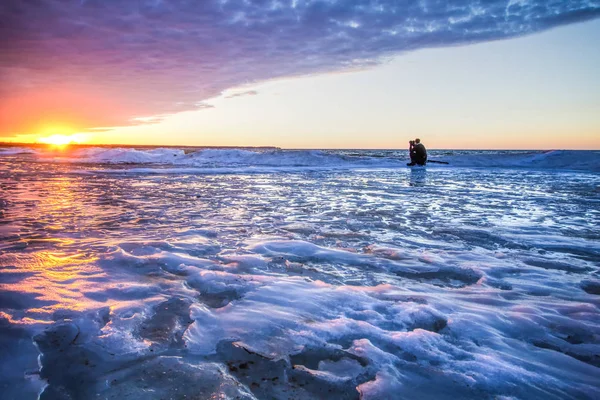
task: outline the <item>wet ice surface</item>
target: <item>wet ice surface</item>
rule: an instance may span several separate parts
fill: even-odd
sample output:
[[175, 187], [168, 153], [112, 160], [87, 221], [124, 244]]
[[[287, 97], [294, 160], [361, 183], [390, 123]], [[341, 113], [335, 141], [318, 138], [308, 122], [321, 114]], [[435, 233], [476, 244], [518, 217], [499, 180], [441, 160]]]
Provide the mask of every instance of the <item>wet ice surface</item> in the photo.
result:
[[0, 163], [0, 383], [4, 398], [35, 398], [40, 390], [42, 399], [122, 399], [209, 398], [217, 394], [241, 399], [538, 398], [598, 398], [600, 394], [600, 176], [594, 173], [480, 168], [395, 169], [389, 168], [234, 174], [139, 173], [136, 166], [112, 167], [30, 162], [15, 156]]

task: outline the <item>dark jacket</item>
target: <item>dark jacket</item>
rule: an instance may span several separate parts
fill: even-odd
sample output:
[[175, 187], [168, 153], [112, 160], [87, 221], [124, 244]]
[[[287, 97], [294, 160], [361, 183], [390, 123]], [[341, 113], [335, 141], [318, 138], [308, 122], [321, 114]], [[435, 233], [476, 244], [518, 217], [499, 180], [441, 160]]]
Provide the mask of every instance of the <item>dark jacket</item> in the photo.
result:
[[427, 160], [427, 152], [425, 146], [421, 143], [417, 143], [411, 146], [410, 152], [411, 162], [421, 165], [425, 165]]

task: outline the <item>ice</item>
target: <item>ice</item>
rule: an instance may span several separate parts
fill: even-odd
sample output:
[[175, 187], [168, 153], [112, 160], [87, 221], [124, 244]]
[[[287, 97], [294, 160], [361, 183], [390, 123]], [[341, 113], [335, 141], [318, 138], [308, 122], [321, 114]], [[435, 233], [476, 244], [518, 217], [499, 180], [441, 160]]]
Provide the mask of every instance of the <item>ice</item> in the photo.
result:
[[0, 153], [0, 299], [0, 388], [5, 397], [54, 399], [111, 398], [373, 399], [406, 398], [592, 399], [600, 397], [600, 235], [598, 156], [596, 152], [432, 152], [432, 156], [451, 161], [451, 165], [408, 170], [401, 154], [391, 151], [292, 151], [268, 149], [128, 149], [86, 148], [62, 155], [40, 151]]
[[597, 280], [584, 280], [581, 282], [581, 286], [583, 290], [584, 290], [588, 293], [596, 295], [600, 295], [600, 279], [595, 279]]

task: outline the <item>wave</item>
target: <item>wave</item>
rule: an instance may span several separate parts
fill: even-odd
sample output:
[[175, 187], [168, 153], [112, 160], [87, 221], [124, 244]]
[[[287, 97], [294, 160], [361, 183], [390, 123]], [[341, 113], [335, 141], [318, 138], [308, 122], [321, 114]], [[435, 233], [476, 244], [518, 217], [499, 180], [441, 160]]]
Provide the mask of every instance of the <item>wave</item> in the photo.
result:
[[[245, 169], [261, 171], [274, 170], [317, 169], [386, 168], [404, 167], [408, 159], [407, 150], [301, 150], [221, 148], [217, 149], [157, 148], [104, 148], [100, 147], [78, 148], [63, 152], [52, 151], [41, 148], [14, 148], [0, 149], [0, 157], [23, 155], [47, 162], [89, 164], [131, 164], [141, 166], [158, 166], [160, 171], [171, 168], [193, 173], [194, 169], [211, 172]], [[457, 167], [480, 168], [543, 169], [572, 170], [600, 172], [600, 151], [583, 151], [565, 150], [543, 151], [493, 151], [471, 150], [433, 150], [429, 152], [430, 160], [441, 161], [449, 164], [428, 163], [428, 168], [450, 168]], [[146, 173], [153, 168], [142, 168]]]
[[[208, 168], [234, 168], [238, 167], [255, 168], [318, 168], [380, 166], [385, 164], [382, 160], [367, 156], [350, 156], [329, 151], [319, 150], [305, 150], [257, 149], [253, 150], [241, 149], [204, 149], [192, 151], [181, 149], [165, 148], [143, 149], [121, 148], [88, 148], [77, 150], [64, 155], [53, 154], [49, 157], [52, 161], [93, 164], [158, 164], [162, 166]], [[388, 159], [393, 164], [398, 164], [398, 160]]]
[[456, 155], [444, 157], [444, 160], [455, 166], [466, 167], [489, 167], [512, 168], [553, 169], [561, 169], [584, 170], [600, 172], [600, 151], [583, 151], [561, 150], [552, 150], [554, 151], [534, 152], [508, 152], [493, 154], [484, 154]]
[[11, 156], [25, 154], [37, 154], [36, 150], [30, 148], [24, 147], [12, 147], [10, 148], [0, 148], [0, 156]]

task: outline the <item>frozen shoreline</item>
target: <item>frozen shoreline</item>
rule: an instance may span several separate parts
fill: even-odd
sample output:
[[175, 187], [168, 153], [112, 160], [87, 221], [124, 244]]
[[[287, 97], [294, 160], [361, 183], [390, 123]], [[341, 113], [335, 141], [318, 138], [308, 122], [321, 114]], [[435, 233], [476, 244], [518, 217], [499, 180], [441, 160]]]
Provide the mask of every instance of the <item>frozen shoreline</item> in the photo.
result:
[[[241, 398], [345, 398], [384, 399], [392, 394], [404, 398], [595, 398], [600, 394], [597, 378], [600, 367], [600, 238], [597, 232], [600, 176], [587, 172], [556, 173], [540, 170], [517, 174], [478, 167], [464, 174], [459, 167], [414, 171], [377, 165], [374, 170], [355, 169], [238, 174], [141, 173], [139, 164], [123, 166], [126, 174], [103, 173], [102, 167], [77, 163], [30, 163], [31, 154], [0, 156], [2, 223], [0, 227], [0, 344], [9, 351], [0, 364], [1, 386], [10, 397], [29, 398], [49, 382], [41, 398], [159, 398], [223, 393]], [[42, 354], [40, 381], [33, 338]], [[334, 164], [329, 155], [314, 154], [314, 165], [325, 159]], [[215, 153], [227, 163], [236, 153]]]

